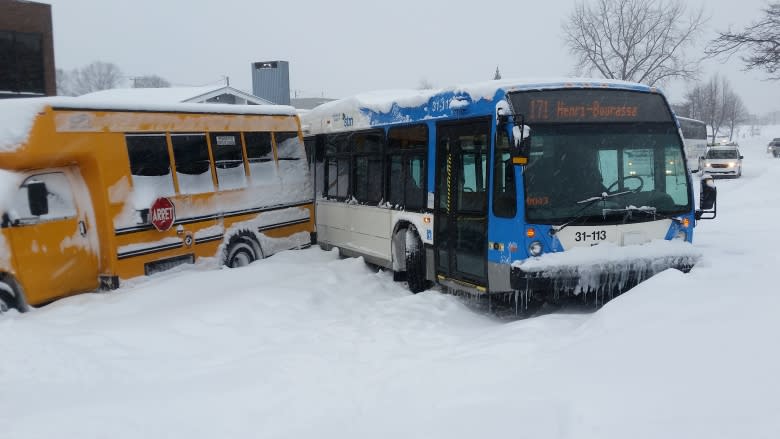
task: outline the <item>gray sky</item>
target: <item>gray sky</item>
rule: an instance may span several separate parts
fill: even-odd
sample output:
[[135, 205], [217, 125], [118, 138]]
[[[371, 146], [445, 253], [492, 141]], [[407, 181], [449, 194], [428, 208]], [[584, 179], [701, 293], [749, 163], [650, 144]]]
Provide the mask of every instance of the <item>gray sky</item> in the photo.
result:
[[[176, 85], [202, 85], [219, 83], [223, 76], [229, 76], [232, 86], [251, 91], [251, 62], [266, 60], [289, 60], [292, 87], [302, 97], [316, 96], [339, 97], [370, 90], [394, 88], [417, 88], [423, 78], [437, 87], [492, 79], [497, 64], [504, 78], [572, 75], [574, 62], [562, 43], [560, 26], [576, 4], [573, 0], [551, 0], [539, 2], [508, 0], [474, 1], [428, 0], [381, 2], [358, 0], [323, 1], [179, 0], [138, 0], [119, 2], [100, 0], [38, 0], [52, 4], [57, 68], [72, 69], [99, 60], [116, 63], [127, 76], [158, 74]], [[702, 79], [718, 71], [729, 79], [752, 113], [780, 110], [780, 82], [765, 81], [761, 72], [744, 72], [737, 56], [727, 61], [709, 61], [704, 64]], [[686, 0], [689, 9], [704, 4], [709, 23], [699, 45], [714, 37], [714, 31], [733, 27], [738, 30], [758, 18], [766, 0], [712, 0]], [[672, 102], [680, 101], [687, 86], [679, 80], [664, 87]]]

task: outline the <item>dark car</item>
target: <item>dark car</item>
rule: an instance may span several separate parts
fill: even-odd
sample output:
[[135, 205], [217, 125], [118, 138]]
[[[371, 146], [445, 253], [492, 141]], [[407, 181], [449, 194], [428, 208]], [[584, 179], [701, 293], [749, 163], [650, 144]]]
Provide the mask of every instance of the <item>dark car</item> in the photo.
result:
[[767, 146], [767, 152], [773, 154], [774, 157], [780, 157], [780, 138], [776, 138], [769, 142]]

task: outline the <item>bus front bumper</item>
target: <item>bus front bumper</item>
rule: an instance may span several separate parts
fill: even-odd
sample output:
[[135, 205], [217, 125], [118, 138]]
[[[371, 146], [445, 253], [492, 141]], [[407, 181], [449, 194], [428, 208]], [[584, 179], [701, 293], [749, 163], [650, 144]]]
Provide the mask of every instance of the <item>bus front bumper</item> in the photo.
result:
[[510, 285], [513, 290], [531, 295], [539, 299], [550, 300], [568, 296], [595, 293], [597, 298], [610, 298], [626, 291], [656, 274], [670, 268], [688, 272], [697, 263], [701, 256], [691, 245], [667, 241], [669, 248], [657, 247], [643, 256], [641, 251], [636, 251], [643, 246], [633, 246], [634, 248], [612, 246], [609, 252], [595, 252], [592, 258], [587, 257], [592, 248], [573, 249], [576, 251], [553, 253], [541, 257], [513, 263], [510, 272]]

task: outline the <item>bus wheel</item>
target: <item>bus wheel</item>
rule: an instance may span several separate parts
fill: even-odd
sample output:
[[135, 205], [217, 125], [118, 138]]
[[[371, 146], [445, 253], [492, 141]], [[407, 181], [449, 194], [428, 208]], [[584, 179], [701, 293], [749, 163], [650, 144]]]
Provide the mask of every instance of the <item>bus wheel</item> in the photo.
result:
[[406, 279], [409, 290], [413, 293], [418, 293], [426, 290], [429, 286], [426, 276], [426, 267], [425, 263], [424, 250], [421, 239], [414, 228], [410, 227], [406, 232], [405, 258], [406, 268]]
[[258, 259], [262, 258], [262, 252], [259, 245], [254, 238], [249, 232], [243, 231], [231, 237], [226, 248], [225, 255], [224, 265], [230, 268], [242, 267], [248, 265]]
[[17, 303], [16, 297], [17, 297], [15, 290], [11, 284], [9, 284], [0, 274], [0, 314], [7, 312], [11, 309], [18, 308]]

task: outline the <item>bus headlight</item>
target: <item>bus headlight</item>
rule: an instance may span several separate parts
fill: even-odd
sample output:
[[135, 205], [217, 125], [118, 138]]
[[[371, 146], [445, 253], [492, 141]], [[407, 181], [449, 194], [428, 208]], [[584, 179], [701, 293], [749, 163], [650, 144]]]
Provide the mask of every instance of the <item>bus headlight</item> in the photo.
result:
[[687, 240], [687, 235], [686, 231], [682, 230], [679, 230], [676, 234], [674, 238], [676, 240]]
[[535, 256], [540, 256], [543, 252], [543, 248], [541, 243], [538, 241], [535, 241], [531, 242], [528, 248], [528, 253], [532, 256], [537, 257]]

